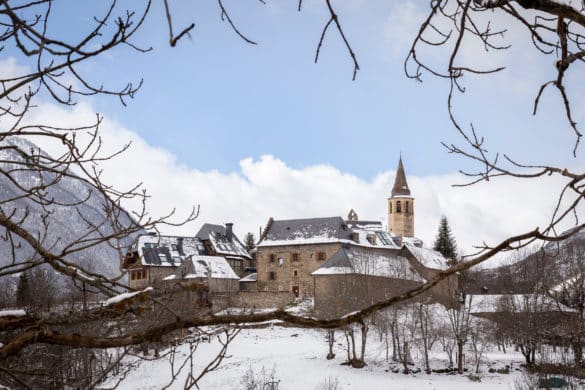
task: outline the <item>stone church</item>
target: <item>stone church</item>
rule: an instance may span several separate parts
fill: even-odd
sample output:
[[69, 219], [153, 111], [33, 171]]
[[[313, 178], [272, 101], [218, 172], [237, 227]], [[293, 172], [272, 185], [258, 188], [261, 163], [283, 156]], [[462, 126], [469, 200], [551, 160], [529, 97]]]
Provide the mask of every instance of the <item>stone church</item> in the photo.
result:
[[[270, 219], [261, 235], [257, 249], [257, 291], [280, 292], [291, 292], [298, 297], [314, 297], [316, 313], [323, 317], [334, 317], [348, 311], [356, 310], [377, 300], [384, 299], [421, 284], [441, 270], [448, 268], [448, 260], [437, 252], [423, 247], [422, 241], [415, 237], [414, 222], [414, 199], [408, 186], [403, 163], [400, 157], [395, 180], [388, 201], [388, 226], [385, 230], [381, 222], [359, 220], [357, 213], [352, 209], [347, 218], [337, 217], [278, 220]], [[433, 289], [437, 300], [446, 300], [457, 290], [456, 279], [450, 279]]]

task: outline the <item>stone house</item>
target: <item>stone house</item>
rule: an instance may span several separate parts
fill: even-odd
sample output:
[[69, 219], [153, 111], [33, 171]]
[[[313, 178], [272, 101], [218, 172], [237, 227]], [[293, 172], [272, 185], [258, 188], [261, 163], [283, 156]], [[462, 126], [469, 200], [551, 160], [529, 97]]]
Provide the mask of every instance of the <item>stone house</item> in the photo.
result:
[[377, 249], [400, 249], [397, 239], [384, 230], [380, 222], [345, 220], [340, 217], [317, 218], [284, 220], [270, 220], [261, 237], [257, 249], [257, 291], [290, 291], [297, 297], [314, 296], [314, 283], [312, 273], [324, 264], [345, 245], [364, 248]]
[[154, 234], [143, 234], [138, 237], [122, 260], [121, 269], [128, 272], [129, 278], [129, 286], [133, 289], [141, 289], [147, 286], [155, 286], [164, 278], [175, 273], [176, 269], [181, 266], [186, 259], [191, 256], [219, 256], [229, 263], [235, 273], [240, 277], [255, 271], [252, 259], [241, 242], [233, 232], [233, 224], [229, 223], [224, 226], [205, 223], [194, 237], [168, 236], [161, 236]]
[[[438, 272], [448, 267], [447, 260], [437, 252], [405, 244], [401, 249], [385, 249], [363, 248], [347, 245], [343, 247], [324, 264], [312, 274], [314, 278], [315, 304], [315, 315], [320, 319], [338, 318], [351, 312], [363, 309], [373, 304], [401, 294], [421, 285]], [[457, 294], [457, 277], [439, 283], [422, 296], [447, 306], [451, 305]]]
[[209, 293], [233, 293], [239, 291], [239, 282], [240, 278], [234, 271], [228, 262], [224, 257], [218, 256], [189, 255], [175, 270], [174, 274], [168, 276], [163, 279], [165, 282], [172, 283], [176, 281], [193, 281], [200, 284], [207, 285]]
[[160, 236], [153, 234], [145, 234], [138, 237], [123, 260], [121, 268], [129, 273], [129, 287], [133, 289], [142, 289], [148, 286], [154, 286], [159, 285], [162, 279], [174, 273], [176, 268], [180, 266], [187, 256], [203, 254], [205, 249], [199, 239], [192, 237], [166, 236]]
[[315, 302], [315, 316], [323, 319], [338, 318], [351, 312], [359, 310], [378, 302], [420, 286], [425, 281], [411, 266], [408, 260], [402, 256], [399, 250], [375, 250], [345, 245], [318, 269], [311, 274], [314, 278]]
[[232, 223], [226, 223], [225, 226], [205, 223], [196, 235], [196, 238], [202, 242], [205, 250], [205, 255], [212, 256], [224, 256], [234, 271], [238, 276], [242, 277], [256, 271], [254, 262], [252, 257], [248, 252], [242, 243], [234, 233]]

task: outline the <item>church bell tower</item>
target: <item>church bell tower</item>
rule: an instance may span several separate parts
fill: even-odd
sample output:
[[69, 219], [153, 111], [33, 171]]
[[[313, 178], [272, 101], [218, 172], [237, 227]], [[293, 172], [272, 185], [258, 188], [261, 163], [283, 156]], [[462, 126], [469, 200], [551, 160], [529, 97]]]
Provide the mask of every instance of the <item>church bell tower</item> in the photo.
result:
[[388, 231], [400, 237], [414, 237], [414, 198], [412, 197], [407, 183], [402, 160], [400, 157], [393, 187], [392, 188], [391, 195], [388, 199]]

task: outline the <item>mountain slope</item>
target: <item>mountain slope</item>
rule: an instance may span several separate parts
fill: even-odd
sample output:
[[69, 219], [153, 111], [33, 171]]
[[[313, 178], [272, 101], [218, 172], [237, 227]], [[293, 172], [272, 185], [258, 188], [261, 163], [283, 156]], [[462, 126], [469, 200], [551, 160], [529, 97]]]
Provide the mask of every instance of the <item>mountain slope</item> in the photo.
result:
[[[69, 177], [59, 177], [48, 171], [40, 171], [32, 164], [27, 165], [19, 150], [28, 153], [32, 150], [44, 157], [48, 155], [30, 141], [15, 137], [9, 137], [0, 143], [0, 208], [5, 215], [13, 215], [12, 220], [24, 219], [22, 226], [35, 235], [43, 244], [44, 248], [51, 248], [52, 253], [57, 253], [64, 248], [80, 239], [93, 238], [111, 234], [114, 230], [105, 210], [103, 196], [89, 183]], [[91, 271], [98, 272], [109, 277], [119, 275], [120, 253], [105, 242], [70, 255], [64, 259], [86, 266]], [[0, 267], [14, 262], [18, 263], [35, 256], [35, 252], [28, 243], [13, 235], [15, 245], [11, 245], [5, 229], [0, 226]], [[51, 204], [43, 205], [27, 196], [25, 190], [54, 182], [43, 191], [43, 198], [52, 200]], [[130, 226], [134, 223], [125, 211], [121, 211], [118, 223], [124, 226]], [[129, 245], [136, 235], [124, 239], [121, 243], [125, 246]], [[94, 229], [91, 225], [100, 227]]]

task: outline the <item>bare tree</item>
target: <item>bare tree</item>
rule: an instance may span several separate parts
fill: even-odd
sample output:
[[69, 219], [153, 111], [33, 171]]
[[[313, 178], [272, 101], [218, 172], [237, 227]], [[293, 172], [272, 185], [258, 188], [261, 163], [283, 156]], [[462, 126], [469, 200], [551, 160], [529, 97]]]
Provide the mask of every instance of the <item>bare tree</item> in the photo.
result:
[[447, 313], [449, 321], [451, 333], [455, 341], [457, 348], [457, 352], [456, 356], [457, 360], [457, 369], [459, 373], [463, 373], [464, 367], [464, 347], [468, 341], [470, 326], [472, 302], [472, 297], [466, 297], [463, 293], [459, 304], [447, 309]]
[[[154, 4], [145, 0], [133, 9], [120, 9], [118, 3], [112, 2], [95, 19], [92, 28], [81, 36], [71, 36], [64, 40], [49, 33], [53, 17], [52, 1], [0, 1], [0, 21], [3, 27], [0, 42], [31, 61], [33, 68], [30, 72], [0, 78], [0, 117], [5, 125], [0, 132], [0, 174], [10, 189], [0, 201], [0, 233], [7, 248], [8, 263], [0, 265], [0, 280], [44, 265], [81, 288], [112, 296], [127, 287], [119, 276], [106, 276], [82, 266], [76, 259], [92, 249], [103, 245], [121, 256], [133, 235], [166, 223], [182, 223], [196, 218], [197, 210], [179, 221], [168, 220], [174, 214], [158, 217], [149, 215], [146, 194], [141, 187], [130, 185], [127, 189], [114, 188], [103, 181], [98, 163], [117, 156], [103, 152], [99, 129], [103, 118], [96, 116], [95, 122], [79, 127], [56, 127], [29, 121], [29, 114], [40, 92], [62, 104], [70, 105], [86, 95], [103, 94], [118, 98], [124, 105], [138, 91], [141, 81], [110, 89], [83, 71], [81, 64], [116, 47], [124, 47], [142, 52], [151, 48], [138, 46], [133, 40]], [[584, 173], [561, 166], [517, 162], [512, 156], [488, 153], [486, 142], [474, 125], [467, 127], [457, 118], [453, 103], [454, 96], [463, 92], [463, 75], [471, 73], [485, 75], [502, 69], [483, 70], [461, 62], [460, 53], [464, 36], [474, 39], [475, 43], [490, 50], [507, 48], [495, 40], [505, 35], [505, 29], [493, 31], [491, 24], [479, 19], [484, 15], [510, 15], [513, 22], [527, 29], [536, 50], [553, 57], [556, 77], [542, 84], [535, 98], [534, 110], [538, 109], [540, 97], [551, 86], [558, 91], [569, 126], [576, 139], [572, 153], [577, 155], [581, 134], [573, 117], [571, 98], [565, 77], [568, 71], [584, 61], [584, 9], [552, 0], [536, 1], [484, 0], [440, 0], [431, 3], [429, 14], [415, 38], [406, 63], [406, 74], [418, 80], [424, 71], [449, 81], [448, 105], [450, 118], [462, 139], [463, 146], [445, 143], [447, 151], [479, 163], [478, 171], [466, 172], [471, 184], [504, 176], [526, 180], [552, 174], [566, 180], [558, 192], [558, 200], [547, 225], [513, 235], [495, 245], [482, 244], [476, 253], [417, 287], [341, 318], [328, 320], [299, 317], [283, 311], [235, 315], [216, 315], [207, 311], [185, 318], [167, 310], [168, 320], [145, 327], [119, 326], [116, 333], [79, 331], [80, 324], [108, 320], [124, 325], [125, 320], [153, 307], [165, 309], [164, 298], [148, 291], [138, 292], [112, 305], [88, 308], [70, 313], [0, 315], [0, 363], [38, 343], [70, 347], [97, 348], [124, 347], [158, 339], [176, 330], [200, 326], [281, 320], [304, 327], [341, 328], [360, 321], [363, 327], [367, 317], [379, 310], [420, 295], [453, 273], [461, 272], [488, 260], [500, 252], [526, 246], [538, 240], [561, 241], [581, 231], [584, 226], [578, 217], [578, 208], [584, 197]], [[324, 1], [328, 14], [316, 51], [316, 62], [329, 28], [336, 29], [352, 60], [355, 77], [359, 68], [357, 57], [343, 29], [342, 19], [329, 0]], [[82, 221], [76, 232], [68, 237], [54, 237], [55, 214], [68, 212]], [[169, 3], [165, 0], [164, 5], [170, 45], [174, 46], [194, 28], [193, 23], [176, 32]], [[424, 62], [421, 51], [433, 47], [447, 49], [445, 68]], [[237, 27], [223, 3], [218, 1], [221, 16], [242, 39], [254, 45]], [[75, 196], [62, 199], [56, 196], [59, 186], [67, 184], [85, 189]], [[44, 153], [31, 142], [41, 144], [52, 142], [62, 148], [53, 157]], [[557, 234], [557, 226], [575, 217], [574, 230]], [[129, 214], [120, 207], [130, 199], [137, 200], [141, 207]], [[99, 204], [100, 214], [90, 215], [82, 208], [88, 202]], [[458, 324], [465, 323], [465, 310], [453, 313]], [[463, 343], [465, 333], [457, 325], [459, 342]], [[23, 176], [34, 177], [30, 182], [21, 180]]]

